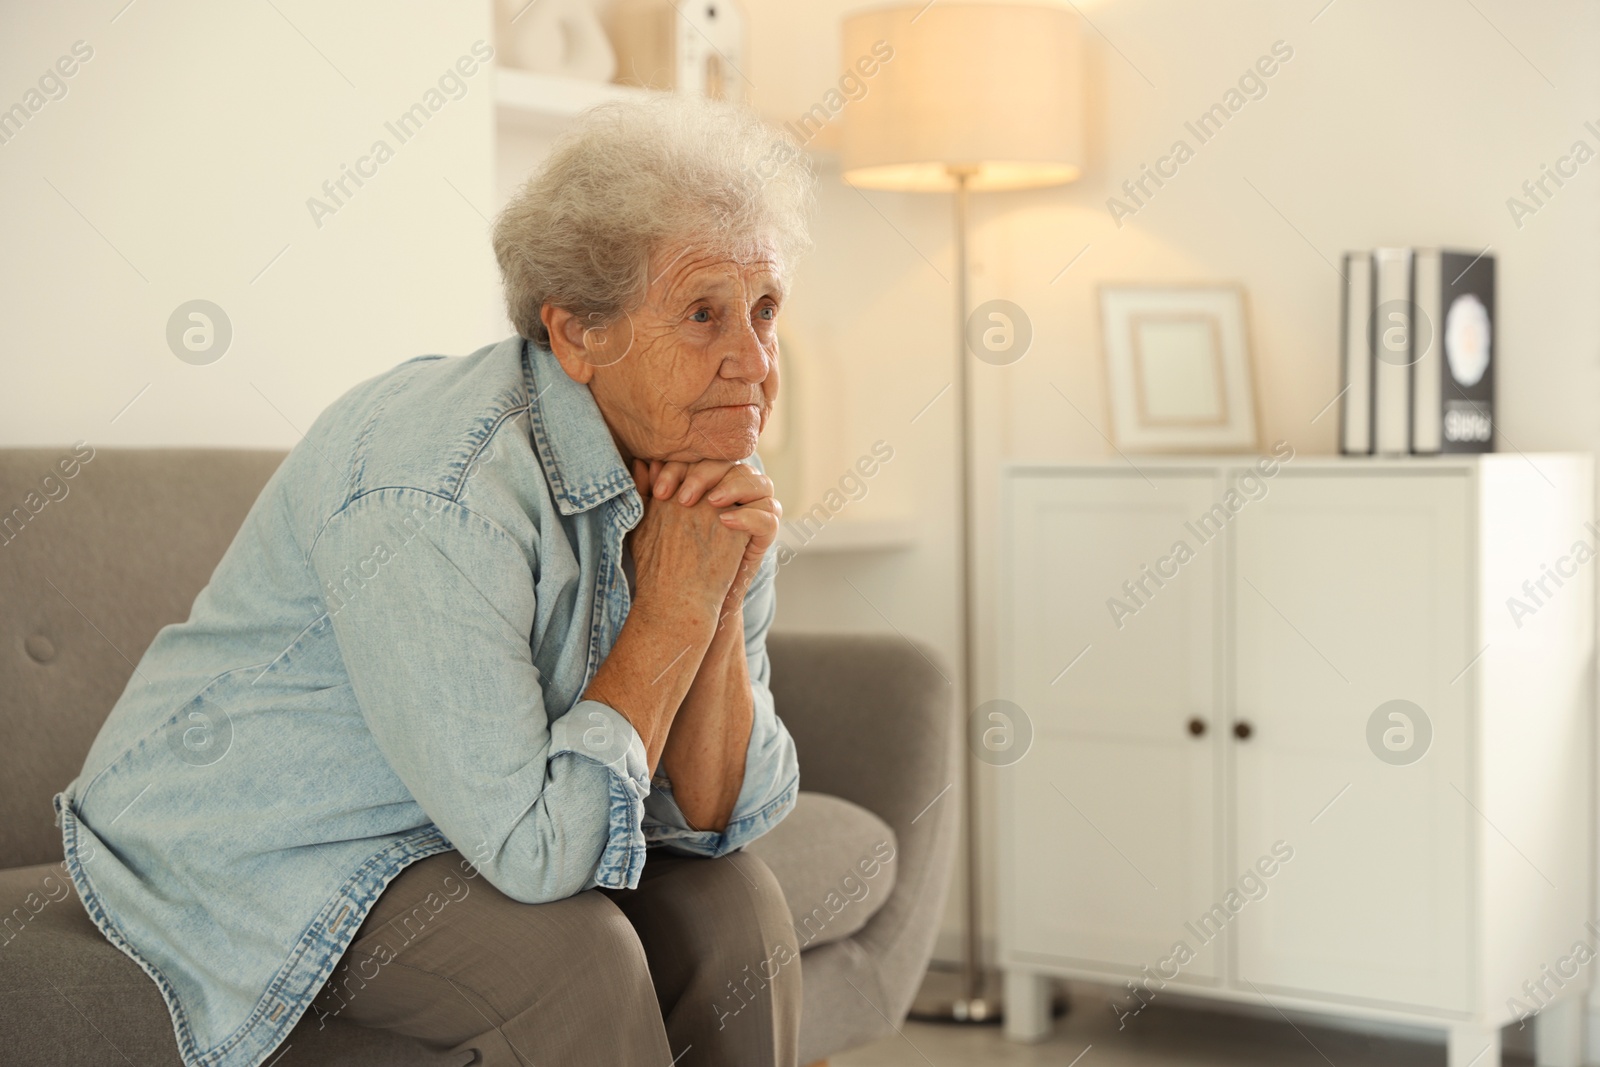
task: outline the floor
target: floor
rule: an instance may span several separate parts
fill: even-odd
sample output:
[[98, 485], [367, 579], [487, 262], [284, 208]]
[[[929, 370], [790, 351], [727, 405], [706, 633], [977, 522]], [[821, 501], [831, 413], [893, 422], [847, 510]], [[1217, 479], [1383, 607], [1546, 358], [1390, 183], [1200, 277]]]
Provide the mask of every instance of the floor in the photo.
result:
[[[1120, 1030], [1105, 994], [1075, 990], [1070, 1012], [1057, 1021], [1053, 1035], [1041, 1044], [1027, 1045], [1005, 1041], [998, 1026], [968, 1026], [908, 1022], [901, 1031], [870, 1046], [829, 1059], [830, 1067], [970, 1067], [994, 1065], [1082, 1067], [1328, 1067], [1444, 1067], [1444, 1044], [1372, 1036], [1345, 1030], [1314, 1026], [1307, 1022], [1247, 1018], [1185, 1007], [1149, 1007]], [[1532, 1064], [1532, 1059], [1508, 1050], [1502, 1059], [1506, 1067]]]

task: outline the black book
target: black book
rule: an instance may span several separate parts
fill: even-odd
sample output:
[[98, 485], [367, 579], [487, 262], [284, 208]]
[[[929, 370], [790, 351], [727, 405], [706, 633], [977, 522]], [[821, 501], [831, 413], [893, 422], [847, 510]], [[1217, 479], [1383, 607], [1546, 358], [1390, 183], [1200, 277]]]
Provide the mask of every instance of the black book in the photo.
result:
[[1418, 453], [1469, 453], [1493, 451], [1495, 352], [1495, 261], [1491, 255], [1423, 248], [1415, 253], [1413, 284], [1411, 451]]

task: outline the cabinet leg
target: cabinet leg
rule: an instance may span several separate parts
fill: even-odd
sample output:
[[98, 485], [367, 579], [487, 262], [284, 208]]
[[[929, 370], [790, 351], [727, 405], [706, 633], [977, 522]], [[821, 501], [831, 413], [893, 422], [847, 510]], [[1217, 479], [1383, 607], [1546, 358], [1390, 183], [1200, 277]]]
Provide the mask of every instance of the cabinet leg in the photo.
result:
[[1545, 1007], [1534, 1019], [1535, 1064], [1539, 1067], [1582, 1067], [1584, 1010], [1586, 997], [1579, 993], [1565, 997]]
[[1472, 1024], [1465, 1024], [1451, 1027], [1448, 1032], [1447, 1043], [1447, 1067], [1501, 1067], [1501, 1050], [1500, 1033], [1499, 1029]]
[[1004, 1032], [1009, 1040], [1023, 1042], [1037, 1042], [1048, 1036], [1052, 1027], [1051, 1006], [1053, 986], [1050, 978], [1036, 973], [1007, 968], [1004, 978]]

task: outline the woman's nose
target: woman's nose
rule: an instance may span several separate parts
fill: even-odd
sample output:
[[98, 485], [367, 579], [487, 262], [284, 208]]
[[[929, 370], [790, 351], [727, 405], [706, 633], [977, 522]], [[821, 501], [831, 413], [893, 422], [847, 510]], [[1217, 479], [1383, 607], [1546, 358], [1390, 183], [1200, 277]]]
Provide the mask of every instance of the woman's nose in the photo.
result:
[[754, 330], [748, 323], [743, 323], [727, 340], [722, 353], [720, 372], [723, 377], [734, 378], [759, 383], [766, 378], [770, 370], [770, 365], [766, 351]]

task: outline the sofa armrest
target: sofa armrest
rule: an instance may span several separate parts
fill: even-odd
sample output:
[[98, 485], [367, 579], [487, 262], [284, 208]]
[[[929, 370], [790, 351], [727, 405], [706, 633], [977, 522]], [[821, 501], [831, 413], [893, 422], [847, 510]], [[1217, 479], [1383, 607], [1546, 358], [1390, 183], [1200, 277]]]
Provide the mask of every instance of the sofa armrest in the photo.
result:
[[768, 640], [775, 707], [797, 745], [802, 788], [841, 797], [877, 813], [896, 832], [899, 866], [895, 888], [890, 898], [853, 940], [872, 959], [878, 980], [876, 1009], [897, 1022], [904, 1017], [919, 986], [939, 928], [955, 845], [959, 794], [953, 687], [932, 651], [895, 636], [774, 633]]
[[[796, 742], [803, 788], [842, 797], [874, 812], [901, 834], [955, 777], [950, 750], [952, 687], [938, 671], [933, 653], [894, 636], [773, 633], [767, 641], [772, 665], [771, 687], [777, 711]], [[953, 800], [954, 789], [938, 803]]]

